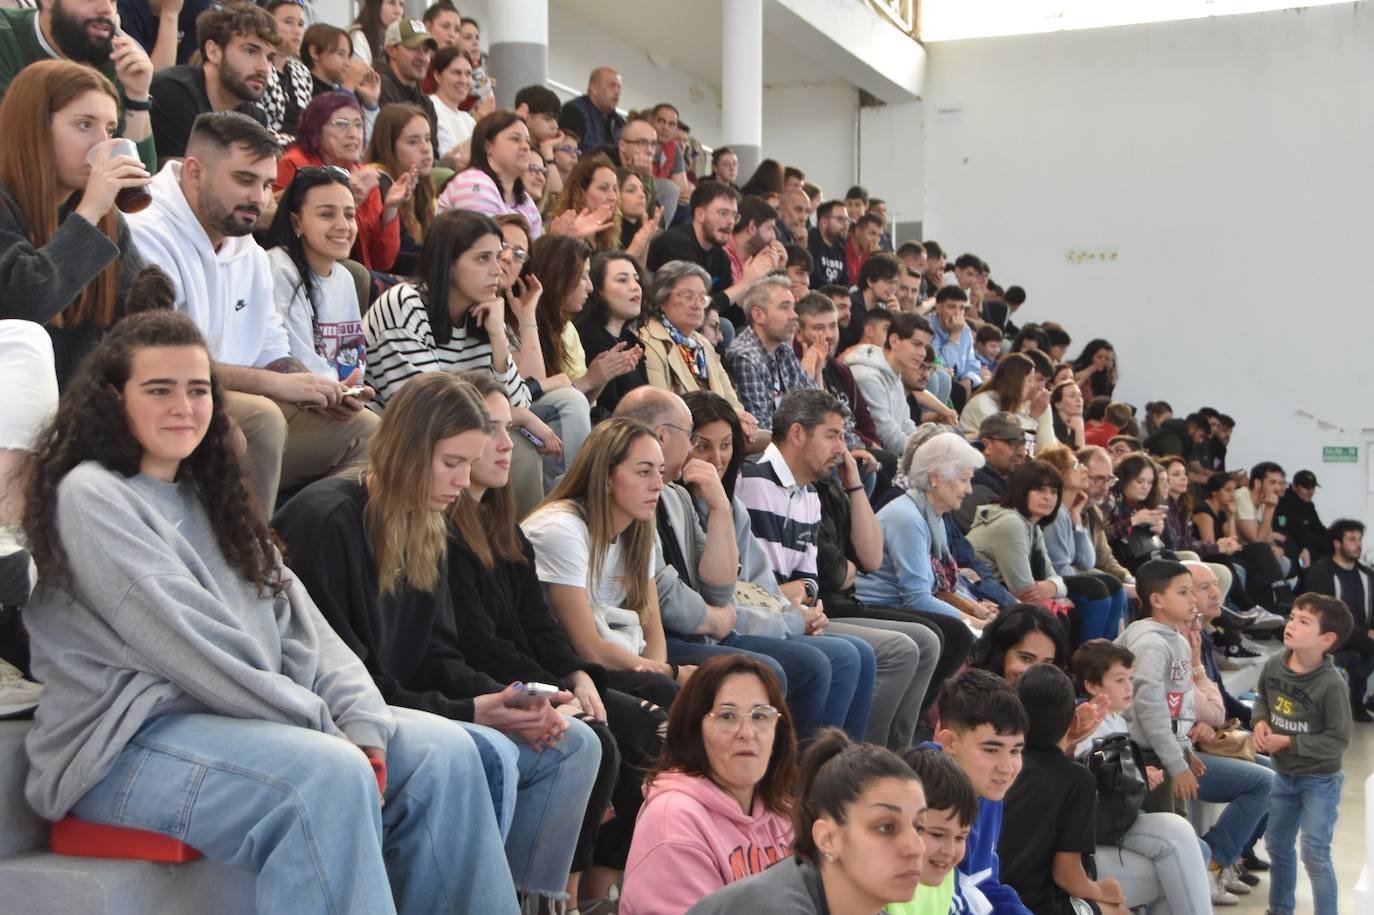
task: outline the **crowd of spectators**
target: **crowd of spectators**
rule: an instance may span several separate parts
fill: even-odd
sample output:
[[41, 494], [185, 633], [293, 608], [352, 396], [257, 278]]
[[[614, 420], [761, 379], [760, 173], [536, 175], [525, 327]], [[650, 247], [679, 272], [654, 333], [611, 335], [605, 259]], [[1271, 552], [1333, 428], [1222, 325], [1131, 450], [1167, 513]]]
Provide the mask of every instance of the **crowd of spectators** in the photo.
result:
[[[1270, 910], [1292, 912], [1296, 824], [1264, 817], [1329, 787], [1374, 669], [1374, 570], [1364, 563], [1361, 523], [1317, 516], [1313, 472], [1227, 465], [1235, 421], [1214, 409], [1116, 400], [1117, 352], [1104, 338], [1081, 346], [1018, 285], [1000, 285], [981, 256], [902, 237], [884, 202], [859, 185], [829, 196], [797, 167], [767, 158], [743, 181], [734, 151], [702, 148], [671, 101], [623, 112], [621, 74], [602, 65], [573, 100], [530, 85], [499, 109], [476, 22], [443, 0], [411, 20], [399, 0], [365, 0], [354, 23], [321, 24], [305, 1], [47, 0], [0, 14], [0, 363], [10, 383], [0, 441], [0, 575], [7, 645], [0, 709], [34, 713], [26, 797], [41, 815], [163, 830], [215, 860], [255, 870], [261, 911], [670, 912], [942, 912], [1207, 911], [1252, 891], [1272, 862]], [[1303, 852], [1320, 912], [1335, 911], [1328, 848], [1331, 818], [1303, 817]], [[1228, 693], [1219, 671], [1259, 662], [1264, 639], [1282, 639], [1253, 709]], [[1134, 807], [1102, 782], [1107, 757], [1138, 780]], [[1176, 811], [1197, 799], [1225, 806], [1202, 836]], [[1323, 700], [1319, 710], [1292, 711], [1290, 680]]]

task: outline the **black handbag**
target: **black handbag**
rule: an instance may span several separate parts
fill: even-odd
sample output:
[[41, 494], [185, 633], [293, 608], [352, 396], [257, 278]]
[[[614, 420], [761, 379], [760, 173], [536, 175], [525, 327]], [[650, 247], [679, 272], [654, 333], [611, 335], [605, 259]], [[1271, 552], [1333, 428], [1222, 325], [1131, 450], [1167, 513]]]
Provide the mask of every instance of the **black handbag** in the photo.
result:
[[1146, 524], [1134, 526], [1126, 543], [1126, 549], [1131, 559], [1141, 562], [1159, 557], [1167, 549], [1160, 536], [1154, 533], [1151, 527]]
[[1095, 740], [1086, 761], [1089, 769], [1093, 774], [1097, 790], [1096, 840], [1099, 845], [1117, 846], [1126, 832], [1135, 821], [1148, 792], [1144, 769], [1135, 746], [1125, 733]]

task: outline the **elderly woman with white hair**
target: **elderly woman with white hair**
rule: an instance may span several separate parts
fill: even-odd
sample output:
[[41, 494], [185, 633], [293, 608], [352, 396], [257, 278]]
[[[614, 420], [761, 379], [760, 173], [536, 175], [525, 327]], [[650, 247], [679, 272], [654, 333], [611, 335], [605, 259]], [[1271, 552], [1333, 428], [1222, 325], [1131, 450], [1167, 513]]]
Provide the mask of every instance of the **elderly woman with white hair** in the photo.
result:
[[959, 573], [958, 566], [949, 549], [942, 515], [958, 507], [971, 490], [972, 473], [985, 464], [982, 454], [960, 436], [922, 426], [910, 436], [898, 467], [907, 487], [904, 494], [889, 501], [876, 513], [884, 541], [883, 561], [877, 570], [860, 575], [857, 585], [858, 596], [867, 603], [905, 608], [925, 616], [962, 618], [978, 629], [997, 612], [993, 603], [975, 600]]

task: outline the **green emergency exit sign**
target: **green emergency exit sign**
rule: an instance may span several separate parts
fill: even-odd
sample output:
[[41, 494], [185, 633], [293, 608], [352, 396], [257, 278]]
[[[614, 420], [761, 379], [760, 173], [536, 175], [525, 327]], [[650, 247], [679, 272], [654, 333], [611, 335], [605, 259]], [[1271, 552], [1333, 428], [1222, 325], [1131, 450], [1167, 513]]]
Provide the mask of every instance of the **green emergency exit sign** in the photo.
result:
[[1358, 446], [1323, 446], [1322, 451], [1322, 463], [1358, 463]]

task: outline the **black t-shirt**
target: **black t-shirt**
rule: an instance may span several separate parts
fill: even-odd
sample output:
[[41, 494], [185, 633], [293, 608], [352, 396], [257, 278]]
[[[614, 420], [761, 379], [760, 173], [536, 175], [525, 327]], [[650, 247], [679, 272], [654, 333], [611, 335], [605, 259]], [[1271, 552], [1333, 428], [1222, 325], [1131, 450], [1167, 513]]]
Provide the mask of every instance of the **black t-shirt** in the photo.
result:
[[1067, 758], [1059, 749], [1025, 749], [1022, 769], [1005, 798], [998, 848], [1001, 881], [1015, 890], [1025, 905], [1037, 915], [1074, 915], [1068, 895], [1053, 882], [1052, 863], [1056, 852], [1073, 852], [1085, 855], [1085, 869], [1091, 877], [1094, 872], [1091, 857], [1096, 848], [1095, 833], [1096, 796], [1094, 779], [1087, 767]]
[[[585, 361], [589, 365], [601, 353], [611, 349], [619, 342], [626, 342], [626, 349], [643, 345], [628, 322], [623, 328], [619, 337], [614, 337], [605, 326], [589, 321], [585, 321], [575, 325], [584, 350]], [[594, 420], [607, 417], [613, 414], [621, 398], [635, 388], [649, 383], [642, 359], [635, 369], [609, 381], [599, 394], [592, 410]]]
[[[118, 0], [117, 7], [120, 17], [120, 27], [151, 56], [159, 34], [160, 17], [150, 9], [147, 0]], [[196, 21], [199, 15], [214, 5], [212, 0], [186, 0], [177, 18], [178, 38], [175, 65], [186, 64], [198, 48]]]
[[1213, 518], [1213, 543], [1225, 535], [1225, 527], [1230, 515], [1225, 509], [1213, 509], [1209, 502], [1201, 501], [1194, 509], [1194, 514], [1201, 514]]
[[1338, 583], [1342, 600], [1352, 612], [1358, 626], [1362, 625], [1369, 619], [1368, 608], [1368, 596], [1365, 592], [1363, 578], [1357, 566], [1348, 570], [1333, 562], [1332, 565], [1335, 579]]
[[[157, 153], [160, 161], [184, 157], [187, 142], [196, 117], [213, 110], [206, 89], [205, 73], [202, 67], [188, 65], [168, 68], [155, 72], [150, 89], [154, 106], [150, 117]], [[255, 102], [244, 102], [236, 110], [267, 126], [268, 120], [265, 110]]]
[[813, 259], [813, 270], [811, 276], [811, 289], [817, 289], [823, 285], [832, 284], [847, 285], [845, 246], [844, 240], [827, 245], [821, 235], [819, 228], [812, 228], [808, 242], [808, 249]]
[[742, 311], [727, 298], [726, 291], [732, 284], [732, 272], [728, 256], [723, 246], [715, 245], [705, 249], [698, 241], [693, 222], [674, 226], [657, 234], [650, 243], [647, 256], [647, 266], [650, 271], [656, 271], [671, 260], [682, 260], [697, 264], [707, 271], [711, 279], [710, 294], [714, 305], [723, 319], [728, 319], [737, 327], [747, 326]]

